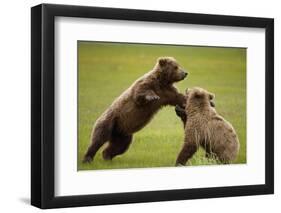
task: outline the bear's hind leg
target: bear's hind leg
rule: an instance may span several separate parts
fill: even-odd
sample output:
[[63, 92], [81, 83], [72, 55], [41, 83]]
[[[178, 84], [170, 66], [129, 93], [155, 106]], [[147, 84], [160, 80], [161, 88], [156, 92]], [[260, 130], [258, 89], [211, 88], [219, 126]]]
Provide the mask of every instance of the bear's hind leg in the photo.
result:
[[201, 146], [205, 151], [205, 158], [206, 158], [210, 159], [215, 157], [215, 154], [212, 152], [211, 147], [208, 143], [204, 142], [201, 144]]
[[92, 133], [91, 139], [91, 143], [84, 157], [83, 162], [84, 163], [90, 163], [93, 159], [96, 153], [102, 145], [103, 145], [110, 139], [112, 132], [112, 123], [111, 125], [107, 125], [102, 123], [101, 124], [97, 124]]
[[111, 160], [116, 156], [125, 153], [129, 147], [131, 143], [132, 139], [132, 135], [125, 136], [121, 136], [119, 135], [117, 136], [113, 136], [108, 145], [104, 150], [102, 154], [103, 154], [103, 158], [106, 160]]

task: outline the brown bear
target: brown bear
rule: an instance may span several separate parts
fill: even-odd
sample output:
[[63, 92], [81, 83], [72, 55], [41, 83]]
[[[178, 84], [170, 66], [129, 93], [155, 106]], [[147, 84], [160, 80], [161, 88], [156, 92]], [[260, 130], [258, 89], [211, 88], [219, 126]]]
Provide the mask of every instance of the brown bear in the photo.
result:
[[109, 140], [109, 144], [102, 152], [104, 160], [109, 160], [116, 156], [124, 153], [128, 148], [133, 138], [133, 134], [143, 128], [153, 117], [158, 110], [167, 105], [177, 105], [184, 106], [185, 102], [185, 96], [179, 92], [173, 84], [184, 79], [189, 74], [182, 69], [174, 58], [170, 57], [161, 57], [158, 60], [154, 68], [136, 81], [116, 99], [113, 102], [105, 112], [97, 119], [92, 132], [90, 146], [85, 154], [83, 162], [91, 162], [99, 148]]
[[190, 159], [200, 146], [206, 151], [206, 157], [214, 156], [221, 162], [226, 164], [234, 161], [238, 155], [240, 144], [237, 135], [232, 125], [216, 112], [213, 101], [214, 95], [201, 88], [194, 88], [186, 91], [186, 104], [185, 108], [176, 105], [176, 113], [182, 120], [184, 124], [185, 132], [184, 144], [176, 160], [176, 165], [185, 165], [188, 160]]

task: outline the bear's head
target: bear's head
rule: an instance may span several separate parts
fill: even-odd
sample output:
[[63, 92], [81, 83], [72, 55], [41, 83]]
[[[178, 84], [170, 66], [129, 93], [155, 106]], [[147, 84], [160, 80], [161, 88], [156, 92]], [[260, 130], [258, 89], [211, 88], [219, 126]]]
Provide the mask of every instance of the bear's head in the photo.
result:
[[187, 108], [196, 110], [197, 109], [202, 109], [211, 107], [215, 107], [214, 100], [215, 95], [212, 93], [211, 93], [204, 89], [197, 87], [194, 88], [186, 90], [186, 110]]
[[178, 63], [174, 58], [170, 57], [162, 57], [158, 59], [156, 66], [157, 69], [156, 70], [158, 79], [160, 80], [161, 84], [172, 84], [179, 81], [183, 80], [188, 74], [187, 72], [180, 67]]

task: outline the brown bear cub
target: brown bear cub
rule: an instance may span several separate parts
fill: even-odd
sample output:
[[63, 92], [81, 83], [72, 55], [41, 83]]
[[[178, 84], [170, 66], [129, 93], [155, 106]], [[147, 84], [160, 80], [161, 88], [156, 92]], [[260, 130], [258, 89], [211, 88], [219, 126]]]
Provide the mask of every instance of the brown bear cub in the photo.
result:
[[221, 163], [230, 163], [234, 161], [238, 155], [240, 144], [237, 135], [232, 125], [217, 113], [213, 103], [214, 95], [201, 88], [194, 88], [186, 91], [186, 104], [185, 109], [179, 106], [176, 106], [176, 113], [182, 120], [184, 124], [185, 132], [184, 144], [176, 160], [176, 165], [185, 165], [188, 160], [190, 159], [200, 146], [206, 151], [206, 157], [215, 156]]
[[157, 63], [153, 69], [137, 80], [112, 103], [109, 107], [97, 120], [92, 132], [90, 145], [84, 157], [83, 162], [91, 162], [99, 148], [108, 141], [109, 143], [107, 147], [103, 150], [103, 158], [107, 160], [113, 158], [117, 155], [123, 154], [128, 148], [132, 140], [133, 134], [143, 128], [152, 119], [156, 112], [164, 106], [168, 105], [177, 106], [175, 105], [185, 106], [185, 96], [179, 92], [173, 84], [184, 79], [189, 74], [182, 69], [174, 58], [170, 57], [163, 57], [158, 59]]

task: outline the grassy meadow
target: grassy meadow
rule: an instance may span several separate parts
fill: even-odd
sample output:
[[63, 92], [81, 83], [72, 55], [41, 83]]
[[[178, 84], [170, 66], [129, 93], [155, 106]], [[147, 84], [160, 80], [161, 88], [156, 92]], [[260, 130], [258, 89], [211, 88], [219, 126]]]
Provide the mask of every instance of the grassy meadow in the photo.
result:
[[[111, 161], [104, 161], [101, 154], [102, 147], [91, 164], [83, 164], [82, 160], [89, 144], [91, 131], [95, 121], [111, 103], [118, 96], [138, 78], [153, 68], [159, 56], [172, 56], [177, 59], [181, 66], [189, 72], [188, 78], [176, 84], [180, 91], [196, 86], [202, 87], [216, 94], [215, 102], [217, 112], [232, 124], [236, 130], [240, 141], [240, 150], [239, 155], [235, 163], [246, 163], [246, 49], [240, 48], [226, 48], [183, 46], [130, 44], [91, 42], [78, 41], [78, 48], [78, 129], [78, 170], [134, 168], [157, 167], [168, 167], [173, 166], [183, 143], [184, 132], [182, 122], [176, 115], [173, 107], [168, 106], [162, 109], [146, 127], [134, 134], [133, 141], [128, 151], [122, 155], [118, 156]], [[204, 158], [204, 151], [200, 149], [187, 164], [194, 165], [219, 164], [215, 160]]]

